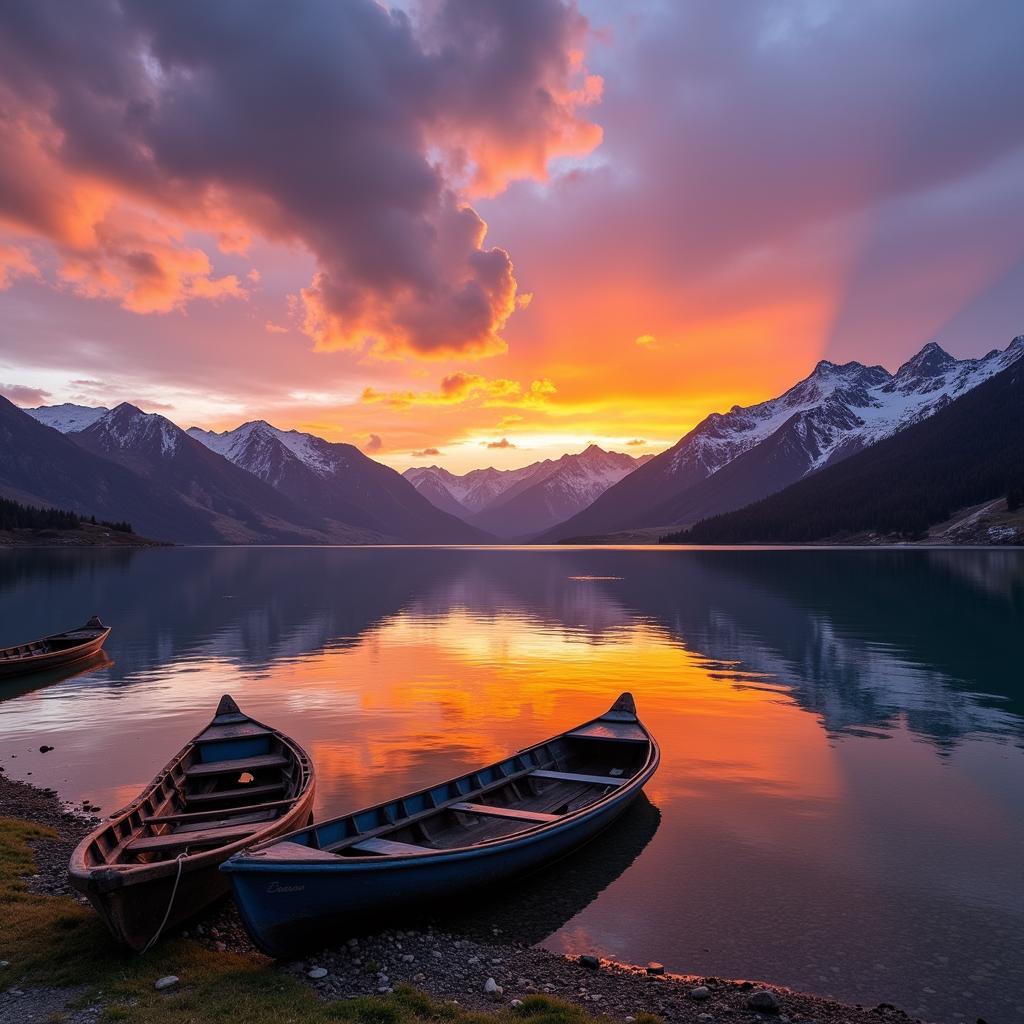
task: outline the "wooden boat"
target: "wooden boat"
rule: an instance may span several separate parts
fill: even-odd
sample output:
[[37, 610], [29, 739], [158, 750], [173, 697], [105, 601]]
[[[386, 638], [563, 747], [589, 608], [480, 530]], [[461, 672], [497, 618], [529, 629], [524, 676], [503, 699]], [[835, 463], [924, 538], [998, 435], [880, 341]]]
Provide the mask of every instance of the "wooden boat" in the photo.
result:
[[83, 625], [75, 629], [51, 635], [32, 642], [0, 649], [0, 677], [7, 677], [47, 670], [71, 664], [94, 656], [102, 647], [111, 631], [111, 627], [104, 626], [97, 616], [93, 616]]
[[366, 924], [374, 925], [433, 901], [452, 901], [468, 891], [539, 868], [573, 850], [608, 826], [639, 794], [660, 763], [659, 746], [638, 719], [633, 699], [627, 692], [604, 715], [489, 766], [438, 785], [259, 844], [233, 856], [220, 867], [231, 879], [242, 920], [256, 944], [271, 956], [286, 956], [299, 948], [336, 939]]
[[136, 951], [145, 951], [161, 934], [213, 902], [231, 887], [218, 868], [222, 861], [250, 843], [281, 835], [311, 822], [316, 773], [306, 752], [290, 738], [242, 713], [230, 696], [224, 695], [210, 724], [182, 749], [131, 804], [122, 809], [80, 843], [70, 859], [70, 883], [89, 898], [116, 938]]

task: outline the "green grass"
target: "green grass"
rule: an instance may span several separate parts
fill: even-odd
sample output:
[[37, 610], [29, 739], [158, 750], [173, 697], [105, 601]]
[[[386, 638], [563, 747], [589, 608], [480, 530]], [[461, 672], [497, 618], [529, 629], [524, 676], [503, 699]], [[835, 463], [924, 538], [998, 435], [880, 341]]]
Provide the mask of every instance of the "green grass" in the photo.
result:
[[[302, 981], [274, 969], [268, 959], [212, 951], [192, 941], [179, 938], [162, 942], [146, 956], [130, 956], [114, 945], [96, 914], [69, 899], [30, 893], [22, 878], [36, 871], [29, 841], [55, 837], [50, 830], [12, 819], [0, 819], [0, 947], [0, 959], [11, 962], [0, 974], [0, 990], [18, 985], [85, 986], [87, 1001], [101, 995], [106, 1007], [102, 1021], [141, 1024], [414, 1024], [594, 1024], [594, 1018], [572, 1004], [543, 996], [528, 996], [520, 1007], [499, 1009], [492, 1013], [474, 1013], [403, 987], [390, 996], [323, 1001]], [[162, 993], [154, 990], [154, 980], [167, 974], [180, 977], [179, 985]], [[637, 1024], [659, 1024], [658, 1018], [638, 1013]]]

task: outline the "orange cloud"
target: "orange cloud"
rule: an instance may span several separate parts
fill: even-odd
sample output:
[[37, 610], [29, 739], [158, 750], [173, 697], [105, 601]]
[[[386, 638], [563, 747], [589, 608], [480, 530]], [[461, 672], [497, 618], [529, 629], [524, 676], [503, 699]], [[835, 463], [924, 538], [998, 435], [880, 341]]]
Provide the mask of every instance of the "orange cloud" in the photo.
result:
[[364, 390], [361, 396], [362, 403], [382, 403], [399, 409], [415, 405], [420, 406], [458, 405], [469, 402], [475, 402], [484, 407], [499, 407], [538, 406], [544, 404], [557, 390], [552, 382], [546, 378], [532, 381], [526, 390], [519, 382], [507, 379], [490, 379], [483, 376], [459, 371], [442, 378], [438, 392], [414, 392], [409, 390], [385, 392], [369, 387]]
[[242, 298], [245, 292], [235, 274], [215, 278], [209, 257], [203, 250], [183, 243], [180, 229], [149, 215], [116, 206], [106, 210], [101, 220], [91, 225], [92, 245], [64, 246], [57, 277], [77, 294], [90, 298], [115, 299], [126, 309], [136, 313], [165, 313], [182, 308], [192, 299]]
[[[583, 115], [601, 96], [601, 80], [583, 67], [588, 24], [572, 2], [546, 0], [534, 5], [490, 4], [468, 9], [453, 0], [425, 4], [416, 18], [368, 0], [351, 0], [298, 27], [282, 11], [269, 9], [242, 27], [221, 22], [211, 8], [169, 13], [142, 8], [129, 14], [115, 4], [90, 14], [78, 8], [64, 17], [39, 7], [22, 18], [0, 16], [4, 53], [19, 59], [0, 62], [0, 229], [53, 246], [60, 282], [82, 297], [114, 300], [135, 313], [164, 313], [197, 301], [246, 295], [236, 274], [219, 275], [191, 232], [203, 232], [222, 254], [248, 254], [254, 237], [301, 247], [316, 263], [315, 275], [298, 296], [298, 323], [318, 351], [356, 350], [380, 358], [482, 358], [507, 351], [502, 332], [513, 311], [527, 307], [529, 295], [519, 296], [512, 261], [505, 249], [483, 245], [488, 227], [466, 199], [496, 193], [517, 178], [545, 179], [552, 160], [591, 152], [602, 132]], [[349, 72], [355, 55], [373, 70], [366, 82]], [[272, 94], [265, 91], [265, 67], [282, 70]], [[236, 46], [240, 61], [224, 61], [224, 46]], [[193, 41], [186, 58], [180, 49], [182, 31]], [[279, 144], [263, 146], [269, 131]]]

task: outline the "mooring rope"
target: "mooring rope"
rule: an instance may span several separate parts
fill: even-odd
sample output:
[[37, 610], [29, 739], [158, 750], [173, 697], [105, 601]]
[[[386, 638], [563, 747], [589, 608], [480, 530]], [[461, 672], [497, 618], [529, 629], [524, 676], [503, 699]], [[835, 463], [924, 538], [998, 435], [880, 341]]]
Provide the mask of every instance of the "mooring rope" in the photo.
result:
[[178, 867], [175, 881], [167, 908], [162, 921], [154, 935], [142, 950], [140, 955], [144, 955], [158, 941], [169, 918], [174, 902], [182, 874], [183, 866], [183, 861], [187, 854], [187, 850], [176, 857]]

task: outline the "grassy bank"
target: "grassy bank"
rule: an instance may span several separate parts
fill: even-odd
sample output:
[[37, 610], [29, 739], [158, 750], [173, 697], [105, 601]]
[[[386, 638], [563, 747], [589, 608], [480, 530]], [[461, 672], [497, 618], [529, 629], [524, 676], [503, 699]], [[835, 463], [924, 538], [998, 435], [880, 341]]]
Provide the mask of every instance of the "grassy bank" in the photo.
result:
[[[96, 914], [68, 898], [31, 892], [25, 879], [37, 870], [30, 842], [57, 836], [51, 829], [6, 817], [0, 820], [0, 937], [0, 959], [9, 963], [0, 973], [0, 990], [69, 987], [85, 990], [78, 1002], [103, 1001], [100, 1021], [145, 1024], [312, 1024], [347, 1021], [357, 1024], [417, 1024], [434, 1020], [457, 1024], [491, 1024], [528, 1020], [537, 1024], [592, 1024], [593, 1018], [574, 1005], [542, 996], [528, 996], [520, 1006], [485, 1014], [463, 1010], [453, 1003], [440, 1003], [405, 987], [388, 996], [325, 1001], [299, 980], [277, 969], [263, 957], [214, 952], [186, 938], [169, 938], [146, 956], [129, 956], [113, 945]], [[155, 980], [170, 974], [182, 979], [175, 987], [160, 993], [154, 989]], [[640, 1015], [641, 1024], [657, 1024], [657, 1017]], [[60, 1014], [51, 1023], [60, 1024]]]

